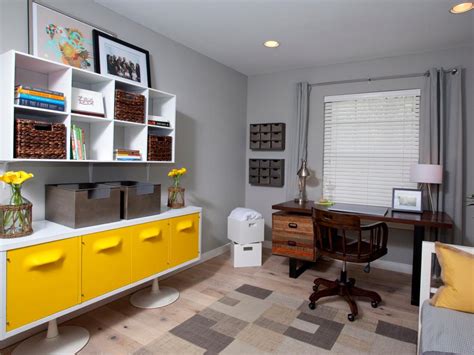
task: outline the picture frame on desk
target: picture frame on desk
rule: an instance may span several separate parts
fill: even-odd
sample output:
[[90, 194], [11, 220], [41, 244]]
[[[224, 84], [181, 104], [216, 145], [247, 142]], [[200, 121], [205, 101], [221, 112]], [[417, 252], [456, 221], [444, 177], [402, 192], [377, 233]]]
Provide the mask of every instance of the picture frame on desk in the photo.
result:
[[424, 213], [423, 212], [422, 190], [417, 189], [399, 188], [393, 188], [392, 199], [392, 210], [399, 212]]
[[95, 71], [100, 74], [134, 85], [142, 85], [140, 86], [151, 88], [150, 58], [149, 51], [136, 46], [94, 29], [92, 32], [93, 36], [95, 67]]

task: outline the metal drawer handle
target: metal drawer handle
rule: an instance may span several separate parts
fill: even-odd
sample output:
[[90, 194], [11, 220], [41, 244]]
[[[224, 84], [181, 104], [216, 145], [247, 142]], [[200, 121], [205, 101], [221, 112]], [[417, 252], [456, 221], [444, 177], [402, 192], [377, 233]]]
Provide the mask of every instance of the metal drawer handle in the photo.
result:
[[296, 242], [294, 241], [289, 241], [286, 243], [290, 246], [296, 246]]
[[288, 223], [288, 227], [294, 229], [296, 229], [298, 227], [297, 223]]
[[140, 234], [140, 240], [143, 241], [148, 241], [146, 240], [157, 238], [161, 233], [161, 229], [154, 229], [156, 230], [151, 230], [144, 232]]

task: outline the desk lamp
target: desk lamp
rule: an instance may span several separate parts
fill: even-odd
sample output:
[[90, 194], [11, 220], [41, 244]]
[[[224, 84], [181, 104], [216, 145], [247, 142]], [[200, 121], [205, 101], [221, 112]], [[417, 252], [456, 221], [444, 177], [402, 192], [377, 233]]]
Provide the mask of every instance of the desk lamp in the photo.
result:
[[441, 184], [443, 177], [443, 168], [441, 165], [433, 164], [415, 164], [411, 166], [410, 173], [410, 178], [411, 182], [420, 183], [422, 186], [426, 184], [427, 188], [432, 212], [435, 212], [434, 207], [431, 190], [431, 184]]
[[301, 205], [305, 203], [307, 201], [306, 194], [306, 179], [311, 175], [309, 170], [307, 167], [307, 161], [303, 159], [302, 160], [301, 166], [297, 173], [298, 179], [299, 196], [295, 200], [295, 202], [297, 202]]

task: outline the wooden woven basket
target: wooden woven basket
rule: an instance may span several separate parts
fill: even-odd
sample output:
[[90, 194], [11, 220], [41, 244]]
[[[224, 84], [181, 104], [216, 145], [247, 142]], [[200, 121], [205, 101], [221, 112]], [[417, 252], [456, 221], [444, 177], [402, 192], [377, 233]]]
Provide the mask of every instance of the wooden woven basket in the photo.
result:
[[38, 121], [26, 119], [16, 119], [15, 124], [15, 158], [36, 159], [66, 159], [66, 125], [59, 123], [54, 123]]
[[[32, 203], [17, 205], [0, 205], [0, 239], [6, 239], [22, 237], [29, 235], [33, 233], [32, 224]], [[9, 229], [3, 224], [4, 216], [9, 213], [23, 213], [26, 217], [26, 219], [22, 225], [22, 231], [13, 232]], [[17, 223], [12, 223], [15, 225]]]
[[148, 161], [172, 161], [172, 137], [168, 136], [160, 136], [148, 135]]
[[130, 93], [122, 90], [117, 89], [115, 92], [115, 119], [119, 120], [132, 122], [139, 123], [145, 123], [145, 96], [143, 95]]

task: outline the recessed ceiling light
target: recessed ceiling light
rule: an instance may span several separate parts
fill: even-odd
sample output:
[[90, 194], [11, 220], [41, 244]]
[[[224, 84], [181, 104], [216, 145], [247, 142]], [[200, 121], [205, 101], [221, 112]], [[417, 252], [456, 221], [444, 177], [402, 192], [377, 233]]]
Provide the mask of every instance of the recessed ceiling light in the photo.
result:
[[466, 2], [453, 6], [450, 10], [450, 12], [454, 14], [458, 14], [467, 12], [473, 9], [474, 9], [474, 3], [472, 2]]
[[268, 48], [276, 48], [280, 46], [280, 43], [278, 41], [272, 40], [268, 40], [263, 43], [264, 46]]

